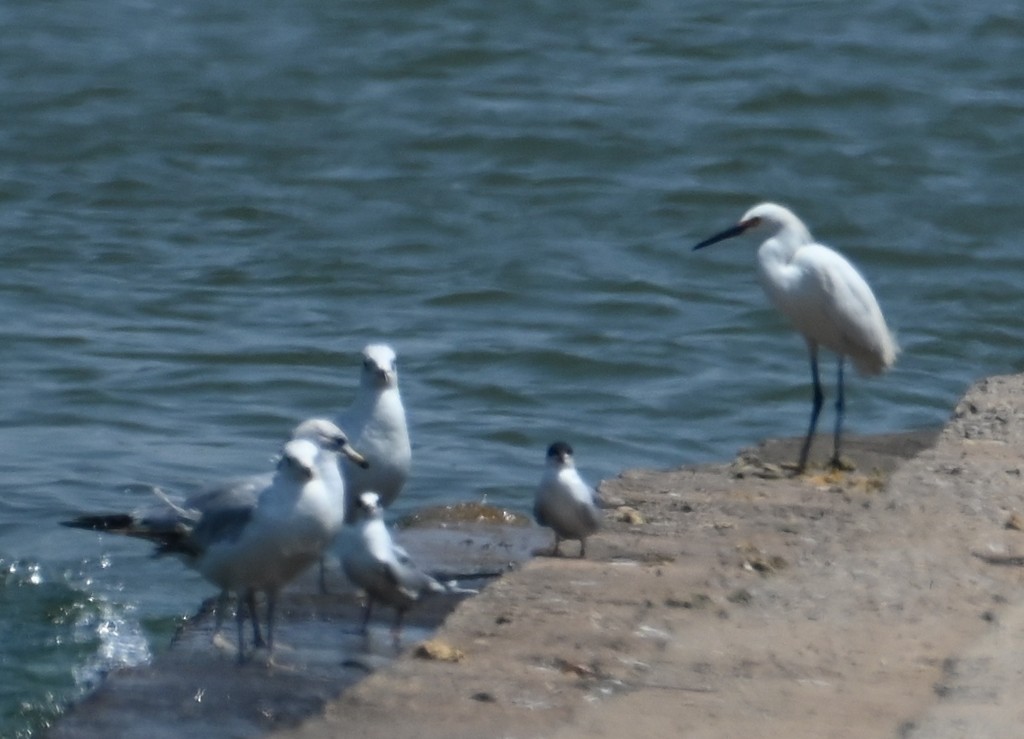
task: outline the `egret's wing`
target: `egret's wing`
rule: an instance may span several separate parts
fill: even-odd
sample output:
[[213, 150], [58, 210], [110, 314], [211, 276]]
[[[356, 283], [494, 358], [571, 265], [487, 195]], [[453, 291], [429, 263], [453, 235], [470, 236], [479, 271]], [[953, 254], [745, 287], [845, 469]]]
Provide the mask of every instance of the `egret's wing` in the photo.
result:
[[799, 249], [793, 265], [800, 267], [802, 276], [799, 292], [797, 311], [801, 317], [790, 316], [801, 332], [837, 353], [850, 357], [860, 371], [865, 374], [877, 374], [892, 364], [899, 350], [887, 326], [880, 307], [870, 287], [854, 266], [837, 252], [819, 245], [810, 245]]

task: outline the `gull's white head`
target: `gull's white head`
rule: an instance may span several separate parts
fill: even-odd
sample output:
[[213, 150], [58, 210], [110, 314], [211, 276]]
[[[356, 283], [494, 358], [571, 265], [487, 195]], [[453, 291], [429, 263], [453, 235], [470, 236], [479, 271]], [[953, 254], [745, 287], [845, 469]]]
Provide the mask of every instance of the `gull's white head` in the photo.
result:
[[313, 418], [304, 420], [292, 430], [292, 439], [305, 439], [321, 445], [326, 448], [336, 439], [345, 437], [343, 431], [333, 422], [327, 419], [319, 418]]
[[368, 461], [357, 451], [350, 444], [347, 436], [342, 429], [330, 420], [320, 418], [306, 419], [293, 430], [292, 438], [308, 440], [326, 451], [343, 454], [365, 470], [369, 465]]
[[282, 450], [281, 457], [277, 465], [278, 475], [282, 475], [299, 482], [306, 482], [313, 479], [317, 475], [316, 464], [320, 448], [316, 443], [307, 439], [293, 439], [285, 444]]
[[397, 387], [398, 379], [396, 354], [392, 348], [385, 344], [370, 344], [363, 349], [363, 365], [361, 381], [364, 386], [372, 388], [378, 388]]
[[357, 503], [357, 510], [366, 518], [371, 518], [382, 514], [382, 509], [380, 503], [380, 498], [378, 494], [374, 492], [365, 492], [359, 495]]

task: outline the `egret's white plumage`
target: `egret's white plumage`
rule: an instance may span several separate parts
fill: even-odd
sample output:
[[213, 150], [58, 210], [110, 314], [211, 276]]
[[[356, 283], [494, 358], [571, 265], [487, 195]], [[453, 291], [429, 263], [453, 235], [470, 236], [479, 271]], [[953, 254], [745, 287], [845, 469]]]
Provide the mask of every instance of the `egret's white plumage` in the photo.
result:
[[363, 458], [349, 444], [345, 434], [331, 421], [316, 419], [302, 423], [283, 448], [276, 472], [269, 476], [252, 476], [178, 502], [164, 496], [162, 505], [132, 514], [83, 516], [65, 524], [148, 539], [157, 544], [157, 554], [175, 554], [222, 590], [217, 617], [218, 629], [227, 592], [232, 591], [239, 595], [239, 656], [244, 653], [241, 628], [247, 605], [254, 621], [254, 642], [262, 642], [253, 606], [255, 592], [262, 591], [267, 595], [268, 618], [267, 645], [272, 648], [274, 604], [280, 588], [320, 557], [342, 526], [344, 513], [344, 489], [335, 454], [339, 452], [358, 462]]
[[353, 532], [348, 536], [342, 560], [343, 569], [351, 581], [365, 591], [367, 599], [362, 627], [366, 633], [374, 602], [381, 602], [396, 609], [393, 632], [396, 643], [400, 637], [401, 622], [405, 612], [423, 596], [430, 593], [445, 592], [446, 588], [433, 577], [419, 569], [410, 559], [408, 553], [394, 542], [384, 521], [378, 495], [373, 492], [364, 492], [355, 500]]
[[598, 530], [601, 522], [601, 514], [597, 504], [597, 495], [595, 490], [581, 478], [576, 468], [572, 449], [568, 443], [560, 441], [550, 445], [547, 452], [545, 468], [541, 481], [535, 493], [534, 514], [537, 523], [554, 530], [555, 540], [552, 553], [557, 556], [562, 539], [580, 540], [580, 557], [585, 556], [585, 543], [587, 538]]
[[876, 375], [888, 369], [895, 362], [899, 349], [872, 291], [857, 269], [839, 253], [814, 241], [808, 229], [798, 217], [785, 207], [772, 203], [762, 203], [748, 210], [737, 224], [696, 245], [698, 249], [747, 232], [760, 233], [766, 237], [757, 252], [759, 279], [771, 302], [805, 338], [811, 359], [814, 394], [811, 420], [798, 463], [799, 472], [805, 468], [823, 398], [818, 371], [818, 347], [823, 346], [838, 354], [838, 372], [833, 465], [840, 466], [840, 443], [843, 408], [843, 360], [848, 356], [862, 375]]

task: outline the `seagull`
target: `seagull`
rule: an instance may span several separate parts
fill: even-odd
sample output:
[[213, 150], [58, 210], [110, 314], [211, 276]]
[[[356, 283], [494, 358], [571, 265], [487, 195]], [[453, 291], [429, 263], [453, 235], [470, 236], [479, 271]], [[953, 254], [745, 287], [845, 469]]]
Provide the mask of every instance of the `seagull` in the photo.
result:
[[[357, 463], [366, 462], [350, 444], [343, 431], [325, 419], [313, 419], [297, 426], [293, 439], [284, 445], [275, 473], [265, 480], [262, 476], [243, 478], [241, 482], [205, 492], [179, 503], [161, 494], [164, 506], [135, 514], [91, 515], [64, 522], [67, 526], [121, 534], [151, 540], [156, 544], [155, 556], [174, 554], [220, 589], [214, 638], [219, 632], [228, 591], [237, 593], [238, 655], [241, 662], [244, 658], [243, 626], [247, 610], [253, 620], [254, 646], [273, 649], [273, 619], [279, 589], [320, 557], [344, 522], [344, 490], [335, 455], [340, 452]], [[255, 593], [262, 591], [267, 595], [267, 641], [263, 642], [255, 611]]]
[[363, 492], [371, 491], [377, 493], [383, 508], [391, 505], [400, 493], [409, 475], [412, 454], [405, 412], [398, 386], [398, 375], [395, 352], [390, 346], [383, 344], [371, 344], [364, 347], [360, 386], [352, 405], [339, 415], [336, 423], [349, 431], [354, 446], [359, 449], [369, 464], [369, 468], [341, 462], [351, 509]]
[[539, 525], [552, 528], [555, 536], [552, 555], [558, 556], [560, 544], [563, 539], [576, 539], [580, 541], [580, 558], [585, 557], [585, 539], [596, 532], [601, 522], [601, 514], [597, 504], [597, 492], [581, 478], [576, 468], [571, 446], [563, 441], [556, 441], [548, 448], [544, 473], [535, 494], [534, 507], [534, 517]]
[[[149, 508], [138, 518], [145, 518], [147, 531], [155, 530], [160, 525], [173, 528], [178, 525], [178, 517], [183, 515], [190, 520], [198, 520], [199, 515], [208, 513], [218, 516], [227, 516], [232, 509], [249, 509], [255, 506], [261, 492], [272, 483], [274, 473], [270, 472], [241, 477], [195, 494], [180, 503], [170, 499], [160, 491], [156, 492], [163, 501], [163, 508]], [[308, 439], [329, 451], [337, 449], [350, 458], [341, 441], [345, 434], [337, 425], [326, 419], [313, 418], [302, 422], [292, 432], [291, 439]], [[346, 496], [343, 478], [334, 454], [320, 456], [320, 473], [344, 503]], [[258, 646], [264, 645], [255, 613], [254, 594], [240, 594], [236, 612], [239, 618], [245, 618], [241, 607], [246, 606], [252, 617], [254, 643]], [[224, 614], [227, 610], [228, 590], [221, 590], [216, 606], [213, 642], [219, 643]], [[360, 454], [358, 459], [353, 458], [353, 463], [365, 467], [368, 463]]]
[[350, 537], [342, 559], [343, 570], [352, 582], [366, 591], [367, 598], [361, 630], [363, 634], [367, 634], [373, 604], [378, 601], [395, 608], [396, 612], [392, 633], [396, 647], [400, 643], [401, 625], [405, 612], [425, 594], [447, 592], [446, 587], [414, 564], [405, 550], [394, 542], [385, 524], [379, 496], [373, 492], [364, 492], [358, 498], [353, 510], [355, 515], [355, 536]]
[[761, 203], [748, 210], [737, 224], [697, 244], [694, 251], [747, 232], [761, 233], [767, 237], [757, 251], [758, 273], [762, 287], [773, 304], [805, 339], [810, 357], [813, 387], [812, 410], [808, 431], [803, 443], [796, 469], [797, 474], [804, 472], [824, 397], [819, 377], [818, 350], [822, 345], [838, 355], [838, 366], [834, 449], [830, 464], [835, 470], [845, 467], [840, 459], [841, 431], [844, 408], [843, 360], [849, 356], [860, 375], [871, 376], [880, 374], [894, 365], [899, 349], [870, 287], [854, 266], [835, 250], [815, 242], [805, 224], [789, 209], [775, 203]]
[[[353, 445], [360, 450], [370, 467], [357, 466], [340, 459], [347, 495], [346, 522], [351, 523], [355, 515], [354, 506], [362, 492], [373, 491], [379, 495], [381, 505], [386, 507], [396, 499], [408, 478], [411, 465], [411, 447], [405, 412], [398, 386], [396, 355], [393, 349], [385, 344], [369, 344], [364, 348], [359, 390], [350, 407], [338, 416], [338, 425], [349, 430]], [[347, 531], [342, 531], [331, 550], [339, 559], [343, 556]], [[327, 592], [324, 562], [320, 561], [319, 584], [321, 593]]]
[[[250, 507], [255, 505], [261, 491], [268, 487], [274, 476], [273, 471], [235, 478], [198, 492], [179, 503], [169, 499], [161, 492], [157, 493], [163, 502], [163, 508], [148, 508], [144, 513], [150, 523], [162, 513], [171, 515], [171, 525], [177, 522], [173, 517], [183, 510], [201, 513], [239, 507]], [[347, 437], [344, 431], [332, 421], [320, 418], [312, 418], [304, 421], [293, 429], [290, 439], [308, 439], [327, 451], [337, 451], [348, 456], [348, 451], [353, 448], [349, 443], [346, 451]], [[334, 455], [328, 454], [321, 457], [320, 472], [327, 484], [338, 491], [338, 495], [344, 502], [347, 497], [343, 478]], [[358, 455], [359, 461], [352, 462], [365, 467], [368, 463], [362, 455]]]

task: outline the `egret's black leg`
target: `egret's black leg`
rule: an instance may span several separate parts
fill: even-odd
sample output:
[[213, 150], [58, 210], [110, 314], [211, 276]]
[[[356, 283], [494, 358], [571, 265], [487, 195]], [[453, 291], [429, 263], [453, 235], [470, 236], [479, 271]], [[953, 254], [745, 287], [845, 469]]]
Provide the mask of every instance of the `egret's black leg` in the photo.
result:
[[813, 398], [812, 411], [808, 431], [802, 446], [796, 472], [801, 473], [805, 471], [810, 450], [824, 398], [820, 383], [817, 347], [813, 345], [809, 345], [813, 386]]
[[843, 466], [840, 460], [841, 444], [841, 430], [845, 406], [844, 397], [844, 357], [840, 355], [838, 361], [837, 390], [837, 396], [835, 404], [835, 409], [836, 415], [834, 437], [834, 453], [830, 464], [834, 468], [838, 469]]

